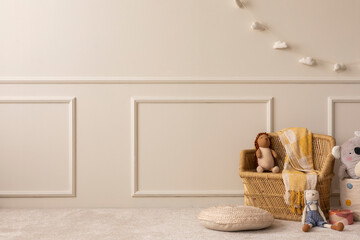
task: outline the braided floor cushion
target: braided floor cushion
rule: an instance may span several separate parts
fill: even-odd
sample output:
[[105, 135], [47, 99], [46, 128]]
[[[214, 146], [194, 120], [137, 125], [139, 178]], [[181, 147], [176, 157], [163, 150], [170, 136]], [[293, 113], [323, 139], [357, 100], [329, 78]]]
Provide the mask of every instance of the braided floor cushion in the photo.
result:
[[205, 209], [199, 214], [198, 218], [200, 222], [204, 227], [215, 230], [224, 231], [231, 231], [252, 230], [261, 229], [271, 226], [274, 220], [274, 218], [270, 213], [265, 210], [258, 208], [250, 206], [218, 206]]

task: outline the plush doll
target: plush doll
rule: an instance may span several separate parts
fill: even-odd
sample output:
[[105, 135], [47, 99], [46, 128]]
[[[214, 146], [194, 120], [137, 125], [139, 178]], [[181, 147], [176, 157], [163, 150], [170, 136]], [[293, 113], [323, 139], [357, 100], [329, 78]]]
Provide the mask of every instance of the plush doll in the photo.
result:
[[345, 177], [345, 173], [347, 173], [351, 178], [356, 179], [360, 178], [360, 131], [355, 131], [355, 137], [354, 137], [350, 139], [340, 146], [335, 146], [332, 150], [332, 154], [333, 154], [335, 158], [339, 159], [340, 157], [342, 163], [340, 167], [338, 172], [340, 180], [344, 179]]
[[324, 214], [321, 209], [319, 205], [319, 192], [316, 190], [305, 190], [304, 193], [305, 206], [303, 211], [302, 220], [303, 227], [302, 229], [304, 232], [308, 232], [312, 227], [316, 226], [321, 227], [330, 228], [334, 230], [341, 231], [344, 229], [344, 224], [340, 222], [337, 223], [333, 225], [327, 223]]
[[277, 158], [277, 153], [273, 150], [271, 148], [271, 144], [270, 139], [267, 133], [263, 132], [265, 133], [259, 133], [256, 138], [255, 141], [255, 147], [256, 149], [255, 158], [257, 162], [257, 172], [270, 171], [274, 173], [278, 173], [279, 171], [279, 167], [275, 166], [275, 160], [273, 160]]

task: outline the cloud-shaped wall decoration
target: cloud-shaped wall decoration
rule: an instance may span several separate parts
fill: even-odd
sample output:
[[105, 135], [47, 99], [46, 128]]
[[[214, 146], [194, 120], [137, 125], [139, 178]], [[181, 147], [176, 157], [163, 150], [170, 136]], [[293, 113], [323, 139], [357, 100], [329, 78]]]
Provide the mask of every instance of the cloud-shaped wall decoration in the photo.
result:
[[264, 25], [260, 24], [262, 23], [257, 22], [253, 22], [251, 25], [251, 29], [253, 30], [264, 31], [265, 29]]
[[286, 42], [282, 41], [278, 41], [274, 43], [273, 48], [276, 49], [284, 49], [288, 48], [288, 46]]
[[346, 70], [346, 66], [343, 64], [336, 63], [335, 65], [334, 63], [333, 70], [333, 71], [337, 72]]
[[302, 57], [304, 58], [299, 59], [299, 63], [303, 63], [302, 64], [311, 66], [316, 64], [316, 63], [315, 59], [314, 59], [310, 57]]

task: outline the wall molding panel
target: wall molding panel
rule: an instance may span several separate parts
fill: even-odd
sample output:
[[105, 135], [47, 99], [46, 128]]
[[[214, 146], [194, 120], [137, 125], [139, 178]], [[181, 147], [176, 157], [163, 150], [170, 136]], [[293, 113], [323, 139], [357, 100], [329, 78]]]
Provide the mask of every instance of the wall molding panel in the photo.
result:
[[335, 104], [338, 103], [360, 103], [360, 97], [351, 97], [345, 96], [341, 97], [329, 97], [328, 100], [328, 135], [329, 135], [334, 137], [335, 131]]
[[76, 97], [62, 97], [0, 97], [0, 104], [4, 104], [8, 103], [15, 104], [65, 104], [68, 106], [68, 110], [69, 142], [68, 147], [69, 151], [68, 160], [68, 167], [69, 177], [68, 182], [70, 183], [67, 190], [63, 191], [54, 190], [44, 191], [0, 191], [0, 198], [27, 198], [50, 197], [72, 197], [76, 196]]
[[190, 191], [166, 191], [160, 190], [154, 191], [140, 190], [138, 180], [139, 176], [138, 165], [138, 105], [142, 103], [219, 103], [257, 103], [266, 104], [266, 132], [273, 132], [273, 97], [261, 97], [233, 98], [223, 97], [225, 98], [200, 97], [202, 98], [174, 97], [132, 97], [131, 100], [131, 163], [132, 172], [131, 185], [131, 196], [134, 197], [240, 197], [244, 196], [244, 191], [240, 190], [226, 191], [222, 190]]

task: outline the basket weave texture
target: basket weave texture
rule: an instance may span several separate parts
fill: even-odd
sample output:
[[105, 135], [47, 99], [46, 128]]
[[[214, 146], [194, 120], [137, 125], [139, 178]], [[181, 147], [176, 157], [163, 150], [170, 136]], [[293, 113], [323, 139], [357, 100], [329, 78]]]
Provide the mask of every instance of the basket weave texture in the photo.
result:
[[[255, 149], [242, 150], [240, 154], [240, 161], [239, 174], [244, 184], [244, 199], [245, 205], [258, 207], [268, 211], [276, 218], [288, 220], [301, 221], [301, 215], [298, 215], [292, 212], [290, 207], [286, 204], [284, 199], [285, 189], [281, 173], [283, 169], [286, 152], [278, 136], [274, 133], [269, 133], [272, 147], [278, 155], [276, 162], [280, 169], [280, 173], [257, 173], [255, 169], [255, 163], [254, 159]], [[327, 219], [330, 208], [330, 198], [331, 180], [334, 175], [333, 171], [334, 165], [334, 158], [331, 151], [335, 144], [334, 138], [330, 136], [317, 134], [313, 134], [313, 154], [314, 168], [320, 172], [318, 178], [317, 187], [320, 197], [320, 206]]]
[[198, 217], [199, 220], [202, 225], [210, 229], [218, 230], [223, 231], [232, 231], [249, 230], [260, 229], [268, 227], [273, 223], [274, 219], [272, 215], [268, 212], [264, 210], [255, 207], [249, 206], [216, 206], [218, 207], [213, 207], [202, 210]]

